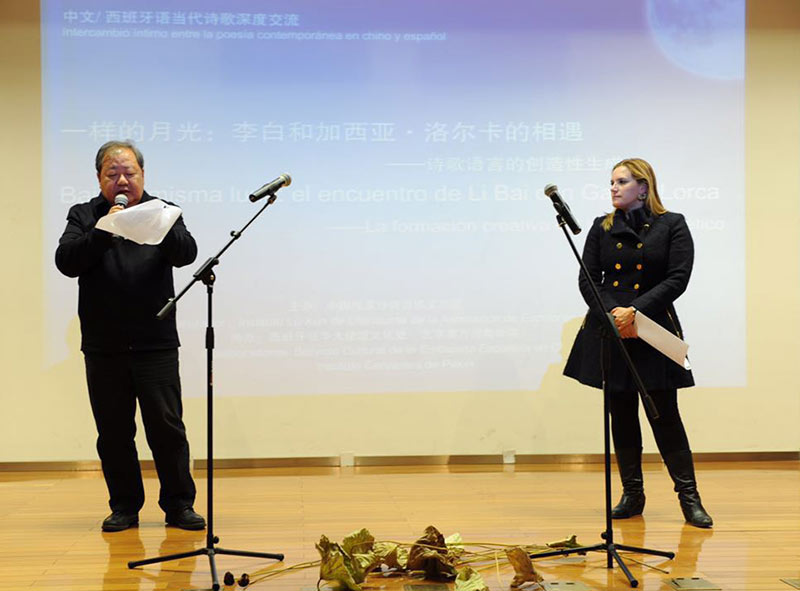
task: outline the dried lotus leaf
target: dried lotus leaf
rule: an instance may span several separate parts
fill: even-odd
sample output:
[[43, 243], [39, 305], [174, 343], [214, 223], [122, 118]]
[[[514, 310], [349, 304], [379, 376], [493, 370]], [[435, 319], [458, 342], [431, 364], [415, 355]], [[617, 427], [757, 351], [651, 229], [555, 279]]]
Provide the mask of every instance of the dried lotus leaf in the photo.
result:
[[424, 561], [427, 554], [431, 552], [437, 553], [446, 554], [447, 550], [443, 535], [433, 526], [428, 526], [422, 536], [412, 546], [409, 553], [407, 568], [410, 570], [424, 570]]
[[336, 542], [330, 542], [327, 537], [322, 535], [319, 543], [315, 545], [321, 557], [319, 579], [335, 583], [352, 591], [361, 591], [359, 584], [363, 579], [357, 581], [356, 570], [350, 558]]
[[581, 546], [577, 541], [577, 537], [574, 533], [573, 535], [565, 539], [551, 542], [546, 545], [551, 548], [577, 548]]
[[362, 554], [353, 554], [351, 558], [354, 572], [354, 579], [359, 583], [363, 582], [366, 578], [366, 576], [380, 564], [380, 557], [373, 552]]
[[527, 582], [538, 583], [544, 579], [537, 573], [529, 556], [526, 551], [519, 547], [515, 547], [506, 550], [506, 555], [515, 572], [515, 576], [510, 585], [512, 587], [518, 587]]
[[399, 547], [397, 551], [397, 561], [401, 568], [407, 569], [407, 567], [409, 556], [409, 550], [403, 547]]
[[411, 569], [409, 566], [409, 570], [420, 570], [424, 571], [425, 579], [438, 581], [445, 580], [451, 580], [456, 576], [455, 559], [440, 553], [435, 550], [428, 550], [419, 557], [420, 568]]
[[458, 572], [454, 584], [455, 591], [488, 591], [488, 587], [479, 573], [470, 567], [468, 566]]
[[[390, 569], [405, 569], [405, 560], [401, 565], [400, 554], [401, 548], [396, 544], [388, 542], [376, 542], [373, 547], [373, 552], [379, 559], [379, 563]], [[407, 561], [407, 552], [404, 559]]]
[[351, 533], [342, 540], [341, 548], [349, 555], [358, 554], [366, 554], [372, 551], [375, 540], [371, 533], [367, 529], [363, 528], [362, 529]]
[[455, 533], [445, 538], [445, 543], [449, 553], [454, 556], [459, 556], [463, 554], [465, 550], [462, 537], [459, 533]]

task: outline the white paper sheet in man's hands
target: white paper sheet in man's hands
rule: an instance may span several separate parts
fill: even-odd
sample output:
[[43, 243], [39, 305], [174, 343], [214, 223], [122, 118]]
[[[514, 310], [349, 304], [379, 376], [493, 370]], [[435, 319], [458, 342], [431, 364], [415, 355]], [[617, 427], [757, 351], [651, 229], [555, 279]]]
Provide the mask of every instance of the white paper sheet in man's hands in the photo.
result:
[[641, 311], [637, 311], [635, 317], [634, 321], [637, 331], [639, 337], [679, 365], [687, 369], [691, 369], [687, 356], [689, 345], [669, 331], [645, 315]]
[[107, 215], [99, 219], [96, 224], [97, 228], [123, 237], [139, 244], [157, 245], [161, 242], [180, 216], [182, 212], [180, 208], [166, 203], [158, 199], [153, 199], [112, 214]]

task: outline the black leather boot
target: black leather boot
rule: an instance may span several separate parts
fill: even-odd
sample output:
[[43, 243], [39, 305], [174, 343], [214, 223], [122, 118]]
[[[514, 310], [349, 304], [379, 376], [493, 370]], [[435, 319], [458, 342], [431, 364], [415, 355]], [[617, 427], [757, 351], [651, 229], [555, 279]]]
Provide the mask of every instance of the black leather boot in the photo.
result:
[[713, 520], [703, 507], [697, 488], [691, 450], [683, 450], [675, 452], [671, 452], [662, 456], [675, 486], [674, 489], [677, 493], [686, 522], [696, 527], [703, 528], [710, 528], [713, 524]]
[[623, 487], [623, 493], [619, 502], [612, 510], [611, 515], [614, 519], [628, 518], [642, 514], [645, 504], [645, 497], [643, 487], [643, 479], [641, 463], [642, 448], [623, 448], [614, 450]]

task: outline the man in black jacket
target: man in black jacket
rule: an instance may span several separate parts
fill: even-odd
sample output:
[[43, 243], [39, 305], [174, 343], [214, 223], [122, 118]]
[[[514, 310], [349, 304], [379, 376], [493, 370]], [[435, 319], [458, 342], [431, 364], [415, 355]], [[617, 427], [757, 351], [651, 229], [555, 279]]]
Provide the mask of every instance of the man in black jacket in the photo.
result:
[[181, 388], [178, 367], [178, 337], [174, 313], [160, 322], [155, 315], [174, 294], [172, 268], [186, 265], [196, 260], [197, 246], [180, 217], [161, 243], [155, 246], [137, 244], [96, 228], [96, 222], [103, 216], [121, 211], [125, 206], [114, 204], [116, 196], [125, 195], [128, 208], [154, 198], [144, 191], [144, 162], [141, 152], [130, 142], [107, 142], [98, 151], [95, 162], [101, 194], [85, 203], [74, 205], [69, 212], [65, 229], [56, 252], [56, 265], [63, 274], [79, 279], [79, 314], [90, 402], [98, 432], [97, 447], [109, 493], [111, 513], [103, 522], [103, 531], [120, 531], [138, 524], [138, 513], [144, 502], [144, 488], [134, 439], [136, 405], [138, 400], [148, 443], [152, 451], [160, 482], [159, 505], [166, 514], [166, 523], [185, 529], [199, 530], [205, 528], [205, 520], [193, 510], [196, 489], [189, 468], [189, 448], [182, 417]]

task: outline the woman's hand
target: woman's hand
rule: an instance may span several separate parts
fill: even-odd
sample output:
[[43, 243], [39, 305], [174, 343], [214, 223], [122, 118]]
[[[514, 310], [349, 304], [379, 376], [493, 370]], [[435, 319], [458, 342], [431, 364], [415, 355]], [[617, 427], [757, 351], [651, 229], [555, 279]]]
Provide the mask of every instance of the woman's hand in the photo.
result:
[[632, 307], [617, 307], [611, 310], [617, 328], [623, 338], [636, 338], [638, 335], [634, 325], [635, 315], [636, 310]]
[[620, 330], [619, 329], [620, 335], [623, 339], [632, 338], [638, 338], [638, 332], [634, 324], [631, 324], [624, 328]]

